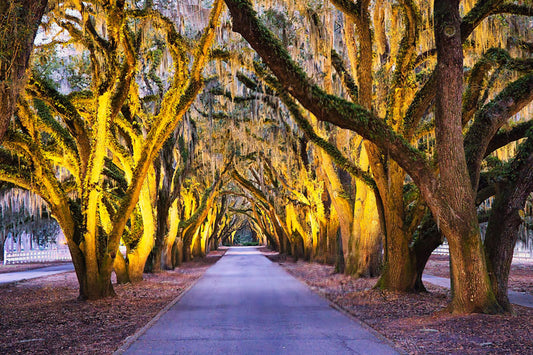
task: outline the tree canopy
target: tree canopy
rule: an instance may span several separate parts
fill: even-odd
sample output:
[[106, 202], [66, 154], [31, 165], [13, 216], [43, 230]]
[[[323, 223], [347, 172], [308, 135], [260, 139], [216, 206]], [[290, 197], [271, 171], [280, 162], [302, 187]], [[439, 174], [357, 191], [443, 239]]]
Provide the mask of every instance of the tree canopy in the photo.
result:
[[[497, 313], [511, 308], [506, 294], [509, 269], [521, 224], [526, 226], [533, 188], [531, 106], [533, 95], [532, 25], [533, 5], [530, 1], [423, 1], [341, 0], [302, 2], [231, 0], [184, 4], [176, 2], [91, 0], [42, 3], [47, 12], [28, 21], [28, 39], [40, 28], [30, 61], [19, 69], [17, 89], [9, 92], [11, 102], [18, 96], [17, 109], [4, 110], [10, 123], [0, 149], [0, 180], [42, 197], [66, 236], [80, 285], [80, 297], [94, 299], [112, 295], [111, 274], [114, 270], [120, 283], [141, 280], [143, 272], [178, 267], [181, 261], [202, 256], [222, 243], [231, 243], [237, 230], [250, 227], [261, 241], [282, 253], [337, 265], [337, 270], [357, 277], [380, 276], [376, 287], [401, 291], [424, 291], [421, 276], [430, 253], [446, 239], [450, 246], [453, 293], [450, 311]], [[0, 23], [5, 34], [15, 19]], [[3, 36], [2, 51], [14, 50]], [[118, 251], [120, 243], [126, 246], [125, 256]], [[11, 15], [17, 2], [9, 0]], [[481, 233], [480, 223], [487, 223], [486, 232]], [[493, 206], [487, 212], [479, 206]]]

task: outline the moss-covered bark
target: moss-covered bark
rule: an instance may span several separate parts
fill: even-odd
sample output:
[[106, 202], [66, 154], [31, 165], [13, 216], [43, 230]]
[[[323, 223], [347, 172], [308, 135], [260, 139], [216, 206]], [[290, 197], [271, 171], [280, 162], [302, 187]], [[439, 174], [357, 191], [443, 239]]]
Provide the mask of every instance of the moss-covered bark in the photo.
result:
[[[133, 85], [139, 48], [134, 45], [131, 36], [134, 31], [128, 17], [136, 14], [126, 11], [124, 2], [116, 2], [97, 9], [106, 29], [105, 36], [96, 30], [91, 16], [85, 13], [89, 9], [78, 3], [71, 4], [82, 13], [83, 33], [71, 22], [79, 19], [58, 18], [62, 12], [52, 14], [51, 19], [70, 33], [74, 41], [89, 49], [92, 68], [92, 90], [83, 106], [75, 103], [75, 95], [63, 96], [37, 77], [31, 82], [28, 93], [46, 104], [49, 110], [60, 117], [65, 126], [53, 122], [44, 110], [33, 111], [25, 109], [4, 147], [22, 158], [26, 164], [4, 170], [0, 174], [2, 180], [9, 181], [39, 194], [48, 202], [64, 232], [72, 255], [80, 286], [80, 298], [95, 299], [112, 295], [111, 274], [121, 238], [125, 235], [126, 225], [139, 202], [146, 221], [142, 229], [145, 233], [129, 251], [127, 267], [129, 280], [141, 279], [146, 258], [153, 242], [154, 223], [150, 201], [151, 192], [145, 179], [162, 144], [172, 132], [196, 97], [202, 86], [201, 74], [207, 55], [207, 51], [213, 41], [223, 3], [215, 1], [209, 23], [192, 55], [193, 63], [190, 70], [177, 71], [169, 91], [164, 95], [160, 111], [152, 118], [145, 137], [123, 114], [139, 110], [137, 86]], [[107, 190], [112, 174], [105, 165], [109, 147], [113, 152], [113, 158], [123, 171], [120, 187], [112, 192]], [[69, 179], [64, 179], [56, 173], [56, 165], [69, 171]], [[123, 131], [122, 141], [114, 135], [118, 129]], [[53, 141], [40, 135], [45, 132], [51, 135]], [[186, 48], [182, 48], [181, 54], [187, 58]], [[182, 59], [177, 51], [176, 63]], [[123, 110], [125, 104], [131, 108]], [[25, 176], [32, 176], [31, 182]]]
[[33, 43], [42, 18], [47, 8], [48, 0], [4, 0], [0, 5], [0, 119], [0, 140], [1, 142], [15, 111], [18, 97], [20, 93], [24, 88], [27, 79], [26, 71], [29, 65], [29, 59], [33, 49]]

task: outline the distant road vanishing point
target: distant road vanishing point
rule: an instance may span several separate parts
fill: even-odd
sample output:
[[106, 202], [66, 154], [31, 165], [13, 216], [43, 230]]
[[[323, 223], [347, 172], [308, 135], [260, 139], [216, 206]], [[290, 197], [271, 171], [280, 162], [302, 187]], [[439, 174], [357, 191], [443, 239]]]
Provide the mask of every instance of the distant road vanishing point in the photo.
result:
[[370, 354], [398, 354], [392, 346], [353, 320], [330, 307], [327, 301], [318, 296], [276, 264], [267, 259], [255, 247], [232, 247], [185, 295], [125, 350], [126, 354]]

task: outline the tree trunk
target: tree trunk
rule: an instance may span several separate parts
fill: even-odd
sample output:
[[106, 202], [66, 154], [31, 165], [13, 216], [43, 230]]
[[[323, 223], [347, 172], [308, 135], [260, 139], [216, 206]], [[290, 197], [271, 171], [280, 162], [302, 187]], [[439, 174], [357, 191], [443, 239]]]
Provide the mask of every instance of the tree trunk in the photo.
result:
[[[533, 171], [531, 168], [531, 162], [533, 158], [531, 154], [528, 159], [523, 160], [519, 158], [513, 162], [517, 169], [521, 163], [521, 168], [514, 170], [514, 176], [518, 176], [518, 180], [512, 179], [500, 191], [496, 196], [494, 201], [488, 223], [485, 239], [485, 250], [487, 254], [489, 273], [496, 298], [502, 307], [507, 311], [511, 311], [511, 306], [507, 295], [508, 279], [515, 246], [518, 238], [518, 233], [522, 220], [518, 212], [523, 209], [528, 197], [533, 189]], [[529, 137], [528, 141], [533, 138]]]
[[111, 274], [107, 273], [97, 273], [95, 278], [91, 277], [95, 274], [91, 271], [88, 271], [86, 275], [82, 279], [80, 285], [80, 299], [95, 300], [110, 297], [116, 297], [111, 281]]
[[498, 302], [507, 312], [512, 310], [507, 294], [508, 290], [508, 279], [515, 246], [518, 236], [518, 230], [521, 223], [522, 222], [517, 209], [513, 208], [504, 202], [511, 202], [506, 200], [504, 196], [501, 198], [497, 198], [493, 204], [488, 226], [485, 237], [485, 249], [487, 256], [489, 271], [489, 275], [491, 279], [493, 291]]
[[[93, 268], [89, 267], [85, 260], [80, 260], [81, 253], [77, 256], [74, 255], [71, 250], [72, 259], [75, 266], [77, 276], [80, 287], [79, 300], [94, 300], [116, 296], [111, 281], [111, 273], [109, 267], [102, 267], [101, 271]], [[83, 265], [79, 265], [81, 261]], [[109, 262], [107, 259], [105, 262]]]
[[405, 172], [393, 161], [389, 161], [388, 167], [389, 185], [383, 195], [387, 198], [383, 202], [383, 210], [385, 223], [386, 227], [385, 258], [386, 259], [382, 275], [376, 286], [379, 288], [397, 291], [412, 292], [414, 289], [416, 278], [415, 255], [413, 251], [410, 247], [412, 235], [408, 234], [404, 221], [403, 191]]
[[337, 236], [339, 232], [339, 224], [337, 216], [334, 210], [335, 209], [331, 209], [329, 218], [327, 226], [327, 251], [326, 258], [325, 262], [329, 264], [335, 264], [337, 260], [337, 255], [338, 251], [341, 247], [337, 242]]
[[470, 222], [465, 225], [460, 225], [464, 220], [457, 220], [453, 221], [455, 228], [451, 228], [445, 234], [450, 246], [451, 268], [452, 298], [451, 309], [454, 313], [500, 313], [502, 309], [496, 300], [491, 285], [486, 265], [485, 256], [482, 244], [476, 214]]
[[422, 292], [427, 292], [422, 280], [423, 273], [428, 260], [435, 249], [442, 244], [444, 238], [439, 230], [430, 214], [427, 214], [421, 224], [419, 233], [415, 238], [413, 248], [416, 260], [416, 270], [417, 276], [415, 286], [415, 291]]
[[395, 227], [387, 228], [387, 260], [384, 266], [383, 272], [376, 286], [378, 288], [390, 290], [408, 292], [414, 290], [416, 279], [416, 270], [414, 254], [410, 247], [410, 239], [403, 231]]
[[337, 245], [340, 249], [337, 253], [343, 254], [342, 259], [337, 257], [337, 264], [336, 271], [345, 273], [355, 268], [351, 265], [356, 262], [354, 257], [350, 250], [350, 244], [352, 237], [353, 217], [354, 217], [352, 204], [346, 197], [344, 193], [344, 188], [334, 167], [330, 157], [327, 153], [320, 151], [318, 154], [320, 161], [320, 166], [325, 182], [326, 188], [329, 194], [339, 222], [339, 229], [340, 239]]
[[[356, 198], [354, 208], [353, 228], [348, 247], [348, 252], [351, 259], [346, 265], [345, 273], [359, 277], [371, 277], [379, 275], [381, 270], [382, 256], [382, 241], [383, 237], [380, 219], [376, 197], [374, 191], [358, 178], [356, 181]], [[367, 169], [369, 164], [366, 151], [363, 146], [358, 160], [360, 166], [363, 170]]]
[[437, 47], [437, 92], [435, 115], [435, 130], [437, 142], [437, 153], [440, 176], [440, 193], [436, 201], [426, 198], [426, 202], [434, 207], [432, 211], [450, 246], [452, 294], [451, 311], [455, 313], [470, 313], [474, 312], [493, 313], [501, 311], [491, 287], [477, 218], [477, 214], [463, 147], [462, 118], [463, 70], [463, 51], [461, 41], [461, 18], [459, 14], [459, 0], [435, 0], [434, 13], [435, 40]]
[[6, 234], [4, 231], [0, 231], [0, 261], [3, 261], [4, 259], [4, 246], [6, 239]]
[[527, 136], [527, 140], [518, 147], [519, 152], [510, 164], [510, 175], [504, 186], [500, 187], [493, 203], [485, 238], [485, 250], [487, 254], [489, 273], [496, 298], [502, 307], [507, 311], [512, 311], [507, 294], [508, 280], [515, 245], [517, 241], [519, 228], [522, 222], [519, 211], [523, 209], [529, 196], [533, 189], [533, 154], [533, 131], [530, 130]]
[[182, 239], [183, 238], [177, 238], [174, 243], [171, 247], [170, 256], [171, 260], [170, 264], [172, 269], [176, 267], [181, 265], [184, 260], [185, 251], [184, 250], [184, 245]]
[[15, 111], [19, 93], [24, 88], [26, 81], [25, 73], [29, 63], [29, 59], [33, 49], [33, 44], [35, 37], [48, 3], [48, 0], [3, 0], [0, 5], [0, 33], [2, 38], [0, 44], [0, 141], [1, 141]]
[[127, 262], [128, 274], [131, 282], [137, 282], [142, 281], [146, 262], [150, 253], [151, 253], [154, 242], [155, 231], [156, 231], [149, 186], [149, 177], [147, 177], [143, 185], [139, 198], [139, 202], [143, 225], [143, 232], [139, 240], [134, 249], [127, 254], [128, 264]]
[[117, 282], [118, 284], [122, 284], [129, 283], [130, 279], [128, 273], [128, 268], [125, 260], [121, 253], [115, 257], [113, 267], [117, 278]]
[[163, 265], [162, 258], [165, 241], [169, 232], [168, 221], [170, 206], [168, 195], [165, 195], [166, 191], [160, 190], [158, 194], [156, 222], [156, 231], [154, 245], [148, 259], [146, 267], [146, 271], [154, 273], [161, 272]]

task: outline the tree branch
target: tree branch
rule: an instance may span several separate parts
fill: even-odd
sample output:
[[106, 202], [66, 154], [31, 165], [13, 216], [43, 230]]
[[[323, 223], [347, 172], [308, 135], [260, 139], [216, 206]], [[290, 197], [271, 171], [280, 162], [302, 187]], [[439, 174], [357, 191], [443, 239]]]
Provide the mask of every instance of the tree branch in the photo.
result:
[[424, 155], [410, 145], [399, 135], [392, 130], [386, 123], [364, 108], [331, 95], [327, 94], [311, 81], [303, 71], [292, 59], [277, 38], [265, 27], [260, 23], [249, 1], [245, 0], [225, 0], [232, 14], [234, 31], [241, 33], [268, 65], [277, 78], [283, 78], [283, 87], [320, 121], [329, 122], [339, 127], [354, 131], [375, 144], [385, 151], [405, 169], [413, 179], [419, 183], [423, 181], [429, 185], [433, 183], [435, 178]]

